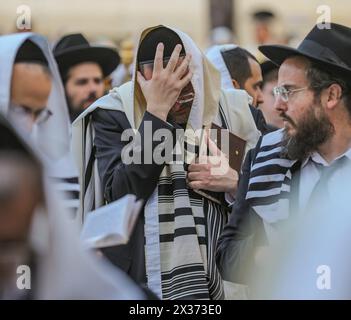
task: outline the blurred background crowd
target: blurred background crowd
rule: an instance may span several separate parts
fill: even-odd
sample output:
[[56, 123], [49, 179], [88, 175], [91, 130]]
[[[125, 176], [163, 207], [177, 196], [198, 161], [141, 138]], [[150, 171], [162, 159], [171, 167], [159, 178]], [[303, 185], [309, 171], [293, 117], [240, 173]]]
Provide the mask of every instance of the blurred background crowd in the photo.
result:
[[[40, 221], [36, 227], [48, 230], [43, 224], [55, 226], [50, 235], [56, 239], [38, 245], [44, 246], [45, 263], [40, 266], [49, 281], [45, 281], [35, 298], [107, 298], [130, 299], [154, 298], [153, 293], [142, 287], [137, 287], [123, 274], [100, 262], [95, 255], [91, 257], [80, 252], [75, 226], [66, 226], [67, 222], [57, 221], [54, 212], [61, 209], [61, 205], [70, 210], [75, 218], [79, 203], [79, 192], [86, 192], [90, 187], [77, 179], [83, 173], [67, 169], [74, 167], [70, 149], [70, 124], [95, 101], [114, 87], [118, 87], [132, 79], [135, 56], [140, 34], [147, 27], [159, 25], [174, 27], [188, 34], [213, 63], [209, 49], [215, 45], [237, 45], [241, 48], [231, 47], [233, 56], [222, 54], [230, 76], [230, 85], [247, 91], [250, 97], [250, 109], [258, 130], [263, 134], [283, 127], [282, 120], [272, 108], [274, 104], [273, 88], [277, 84], [278, 68], [264, 58], [257, 47], [266, 44], [280, 44], [296, 47], [315, 24], [331, 21], [350, 26], [349, 0], [303, 1], [278, 2], [271, 0], [147, 0], [106, 0], [94, 1], [72, 0], [0, 0], [0, 36], [32, 31], [45, 37], [49, 43], [49, 52], [44, 38], [34, 36], [11, 38], [1, 37], [0, 46], [0, 91], [1, 104], [9, 108], [2, 110], [17, 125], [22, 126], [18, 121], [30, 116], [29, 127], [22, 127], [31, 139], [36, 139], [43, 155], [54, 158], [61, 156], [52, 153], [52, 144], [62, 145], [66, 155], [51, 168], [46, 168], [52, 183], [50, 189], [42, 182], [43, 170], [37, 156], [16, 133], [4, 118], [0, 118], [1, 140], [0, 192], [3, 214], [0, 218], [6, 222], [6, 214], [17, 211], [24, 220], [22, 229], [18, 228], [18, 234], [27, 234], [28, 222], [32, 217], [29, 213], [38, 204], [44, 204], [50, 212], [48, 221]], [[15, 274], [7, 274], [8, 261], [17, 264], [12, 255], [24, 257], [25, 262], [31, 261], [31, 254], [22, 255], [27, 248], [7, 241], [8, 228], [3, 228], [4, 240], [1, 248], [0, 281], [6, 280], [5, 291], [0, 287], [0, 297], [11, 298], [23, 298], [9, 284]], [[49, 195], [51, 187], [71, 194], [62, 204], [55, 204]], [[33, 123], [39, 124], [49, 120], [48, 124], [38, 136], [32, 134]], [[36, 202], [23, 209], [15, 207], [25, 195]], [[34, 107], [29, 109], [24, 98], [32, 95], [37, 99], [29, 102]], [[84, 276], [92, 280], [87, 284], [70, 282], [74, 279], [84, 280]], [[119, 281], [117, 290], [114, 286], [116, 282], [99, 275], [108, 274]], [[267, 123], [262, 124], [255, 107], [261, 110]], [[26, 68], [21, 64], [35, 61], [36, 67]], [[68, 283], [78, 291], [72, 292], [64, 286]], [[28, 175], [28, 186], [19, 178]], [[72, 251], [59, 250], [68, 246]], [[70, 277], [64, 278], [68, 269]], [[91, 287], [95, 290], [93, 294], [89, 294]], [[124, 290], [124, 285], [131, 290]], [[56, 233], [62, 236], [55, 238]]]

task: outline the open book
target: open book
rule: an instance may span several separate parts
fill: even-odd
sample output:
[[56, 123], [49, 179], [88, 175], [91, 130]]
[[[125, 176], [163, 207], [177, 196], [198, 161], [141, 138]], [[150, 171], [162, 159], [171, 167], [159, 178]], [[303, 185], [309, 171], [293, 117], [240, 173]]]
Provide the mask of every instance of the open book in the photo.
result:
[[87, 214], [86, 218], [84, 222], [81, 234], [81, 239], [85, 247], [90, 248], [101, 248], [124, 244], [128, 242], [142, 205], [142, 200], [136, 201], [135, 195], [127, 195], [122, 198]]

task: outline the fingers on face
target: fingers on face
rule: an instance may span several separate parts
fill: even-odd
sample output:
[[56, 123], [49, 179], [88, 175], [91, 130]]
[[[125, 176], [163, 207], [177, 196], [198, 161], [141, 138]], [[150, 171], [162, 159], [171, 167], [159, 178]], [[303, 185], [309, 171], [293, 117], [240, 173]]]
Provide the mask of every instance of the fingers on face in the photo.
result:
[[158, 43], [156, 50], [154, 62], [154, 69], [153, 67], [154, 72], [160, 72], [163, 68], [163, 62], [164, 46], [162, 42]]
[[182, 45], [178, 44], [177, 44], [174, 49], [171, 56], [169, 61], [166, 67], [167, 70], [171, 72], [173, 72], [175, 69], [178, 63], [179, 57], [182, 47]]
[[[180, 54], [182, 49], [182, 44], [177, 44], [174, 49], [171, 56], [169, 61], [165, 69], [166, 70], [171, 73], [174, 73], [176, 77], [179, 81], [179, 85], [183, 88], [189, 83], [192, 77], [193, 73], [189, 70], [189, 66], [191, 59], [191, 55], [188, 53], [179, 66], [177, 67], [179, 59]], [[163, 43], [159, 43], [156, 50], [154, 64], [153, 69], [153, 73], [157, 73], [161, 72], [164, 68], [163, 67], [164, 51], [164, 47]]]
[[189, 54], [188, 53], [181, 63], [176, 69], [175, 73], [178, 79], [180, 79], [184, 78], [189, 71], [189, 66], [191, 59], [191, 55]]

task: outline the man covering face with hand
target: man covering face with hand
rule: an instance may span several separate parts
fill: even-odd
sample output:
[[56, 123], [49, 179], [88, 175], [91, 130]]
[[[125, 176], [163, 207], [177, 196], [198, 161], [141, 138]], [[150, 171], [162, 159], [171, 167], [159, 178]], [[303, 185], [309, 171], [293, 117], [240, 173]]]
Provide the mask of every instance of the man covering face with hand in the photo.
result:
[[[136, 73], [133, 80], [116, 89], [90, 106], [74, 123], [74, 138], [78, 159], [81, 164], [81, 174], [85, 176], [86, 191], [82, 200], [83, 214], [108, 202], [116, 200], [129, 193], [134, 194], [146, 202], [128, 244], [103, 249], [104, 254], [113, 262], [127, 272], [138, 282], [147, 282], [148, 287], [162, 299], [201, 298], [219, 299], [223, 297], [223, 285], [214, 262], [214, 247], [218, 233], [227, 219], [227, 213], [222, 206], [204, 198], [194, 191], [186, 171], [199, 155], [199, 143], [194, 133], [204, 127], [209, 128], [212, 122], [227, 128], [248, 141], [248, 148], [253, 146], [259, 135], [248, 108], [241, 108], [249, 100], [245, 93], [232, 94], [221, 91], [219, 75], [188, 36], [180, 31], [162, 26], [147, 29], [142, 33], [136, 59]], [[131, 129], [135, 133], [130, 144], [125, 132]], [[238, 109], [227, 108], [229, 99]], [[128, 157], [130, 149], [136, 158]], [[176, 154], [177, 146], [184, 151]], [[177, 135], [177, 129], [183, 131], [182, 135]], [[183, 281], [185, 276], [189, 281]]]

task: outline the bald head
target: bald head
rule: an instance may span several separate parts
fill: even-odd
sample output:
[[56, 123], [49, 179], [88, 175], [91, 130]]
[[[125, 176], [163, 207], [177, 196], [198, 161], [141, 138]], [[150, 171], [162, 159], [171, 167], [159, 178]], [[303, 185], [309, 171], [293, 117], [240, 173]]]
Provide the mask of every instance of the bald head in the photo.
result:
[[15, 117], [14, 121], [17, 122], [19, 114], [26, 115], [26, 124], [31, 129], [34, 123], [46, 107], [52, 85], [51, 76], [49, 70], [46, 66], [39, 63], [27, 62], [20, 62], [14, 64], [11, 82], [11, 103], [10, 108], [16, 108], [16, 113], [15, 110], [9, 110], [11, 114]]

